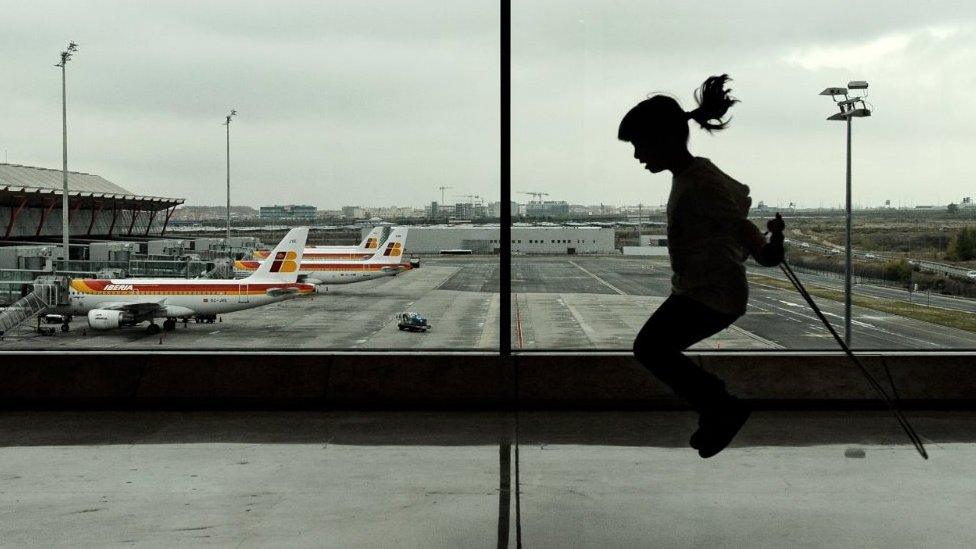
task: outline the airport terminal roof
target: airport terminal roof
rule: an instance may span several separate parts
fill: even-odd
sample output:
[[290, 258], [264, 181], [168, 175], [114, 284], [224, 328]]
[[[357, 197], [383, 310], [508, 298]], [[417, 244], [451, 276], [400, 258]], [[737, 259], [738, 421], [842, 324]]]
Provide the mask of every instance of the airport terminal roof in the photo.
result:
[[[48, 196], [60, 196], [62, 192], [63, 174], [62, 170], [0, 163], [0, 194], [6, 195], [2, 205], [8, 205], [14, 195], [33, 198]], [[149, 205], [148, 209], [160, 209], [184, 203], [184, 199], [142, 195], [134, 193], [97, 175], [68, 171], [68, 184], [70, 197], [95, 200], [112, 200], [131, 204], [138, 203]]]

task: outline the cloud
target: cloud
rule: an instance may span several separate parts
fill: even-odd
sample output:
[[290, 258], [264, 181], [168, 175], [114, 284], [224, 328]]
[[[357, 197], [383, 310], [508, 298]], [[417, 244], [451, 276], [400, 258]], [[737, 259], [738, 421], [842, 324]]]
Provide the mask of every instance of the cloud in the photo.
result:
[[911, 32], [902, 32], [884, 35], [866, 42], [840, 45], [816, 45], [795, 49], [783, 58], [786, 63], [799, 66], [807, 70], [872, 68], [901, 65], [905, 56], [914, 50], [936, 47], [961, 35], [961, 29], [956, 26], [943, 26], [916, 30]]

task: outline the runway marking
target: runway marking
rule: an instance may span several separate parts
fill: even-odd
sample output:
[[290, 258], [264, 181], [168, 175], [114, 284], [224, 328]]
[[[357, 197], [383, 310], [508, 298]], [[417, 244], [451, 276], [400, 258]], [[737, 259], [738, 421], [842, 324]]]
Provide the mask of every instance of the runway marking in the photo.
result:
[[514, 293], [512, 297], [515, 305], [516, 334], [517, 338], [517, 349], [522, 349], [524, 346], [524, 340], [522, 328], [522, 323], [518, 298], [518, 294]]
[[[858, 326], [872, 328], [877, 328], [874, 325], [856, 320], [852, 318], [851, 323]], [[844, 318], [843, 316], [833, 313], [825, 311], [820, 311], [826, 316], [831, 316], [843, 320]]]
[[[873, 336], [893, 344], [902, 344], [906, 341], [912, 341], [917, 342], [920, 346], [939, 347], [940, 345], [934, 342], [923, 340], [906, 335], [896, 333], [878, 326], [859, 322], [852, 319], [852, 324], [857, 323], [876, 333], [872, 334]], [[793, 309], [789, 309], [769, 303], [772, 308], [808, 319], [815, 328], [820, 325], [819, 319], [814, 316], [807, 315]], [[830, 313], [823, 311], [826, 316], [831, 316], [842, 319], [843, 317], [834, 313]], [[775, 287], [765, 286], [760, 283], [755, 284], [774, 290], [785, 291]], [[789, 317], [784, 318], [798, 322], [802, 321]], [[892, 336], [892, 338], [886, 338], [882, 335]], [[772, 302], [774, 298], [767, 298]], [[908, 320], [902, 317], [893, 317]], [[840, 329], [840, 325], [834, 327]], [[776, 301], [782, 301], [777, 298]]]
[[620, 295], [628, 295], [618, 288], [576, 263], [570, 260], [569, 263], [575, 266], [585, 273], [587, 274]]
[[585, 320], [575, 307], [565, 302], [560, 297], [559, 302], [567, 309], [583, 331], [586, 336], [590, 341], [590, 343], [598, 343], [600, 338], [598, 332], [589, 324]]
[[[484, 321], [479, 323], [482, 330], [481, 336], [478, 343], [478, 347], [483, 348], [495, 346], [496, 348], [498, 343], [492, 343], [497, 341], [499, 336], [499, 330], [498, 332], [500, 318], [499, 313], [500, 301], [500, 297], [497, 293], [488, 298], [488, 307], [485, 313]], [[492, 319], [492, 322], [487, 322], [488, 319]]]

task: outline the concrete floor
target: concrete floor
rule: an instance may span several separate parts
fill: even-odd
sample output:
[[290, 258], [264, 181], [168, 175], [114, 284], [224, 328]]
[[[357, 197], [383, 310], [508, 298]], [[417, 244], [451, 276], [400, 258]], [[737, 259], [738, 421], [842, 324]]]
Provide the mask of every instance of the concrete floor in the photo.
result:
[[[0, 414], [0, 543], [3, 547], [178, 546], [260, 547], [494, 547], [514, 542], [516, 527], [511, 441], [513, 416], [499, 413], [223, 412], [20, 412]], [[918, 412], [910, 414], [933, 458], [924, 463], [906, 443], [893, 420], [881, 412], [757, 412], [730, 450], [706, 461], [684, 446], [695, 419], [683, 412], [575, 413], [531, 412], [520, 415], [521, 529], [524, 547], [972, 547], [976, 542], [972, 521], [976, 489], [976, 413]]]

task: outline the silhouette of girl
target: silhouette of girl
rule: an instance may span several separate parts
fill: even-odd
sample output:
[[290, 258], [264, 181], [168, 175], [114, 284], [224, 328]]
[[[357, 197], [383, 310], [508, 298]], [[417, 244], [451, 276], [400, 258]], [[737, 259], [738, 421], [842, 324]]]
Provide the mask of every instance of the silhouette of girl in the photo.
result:
[[724, 87], [730, 77], [723, 75], [709, 77], [694, 94], [698, 108], [686, 113], [672, 97], [656, 95], [639, 103], [623, 117], [617, 137], [634, 145], [634, 157], [653, 173], [669, 170], [673, 176], [667, 207], [667, 230], [669, 254], [673, 273], [671, 294], [646, 322], [635, 339], [633, 349], [636, 359], [652, 373], [699, 412], [699, 428], [691, 437], [690, 444], [704, 458], [713, 456], [726, 447], [748, 418], [751, 411], [747, 404], [728, 394], [723, 381], [700, 367], [682, 353], [686, 348], [728, 327], [747, 310], [748, 289], [743, 262], [751, 255], [763, 266], [777, 266], [783, 259], [783, 232], [785, 225], [780, 214], [766, 224], [771, 235], [769, 243], [760, 231], [747, 217], [751, 203], [748, 188], [720, 170], [706, 158], [692, 156], [687, 147], [689, 135], [688, 121], [692, 120], [709, 133], [726, 128], [729, 122], [721, 120], [736, 101]]

